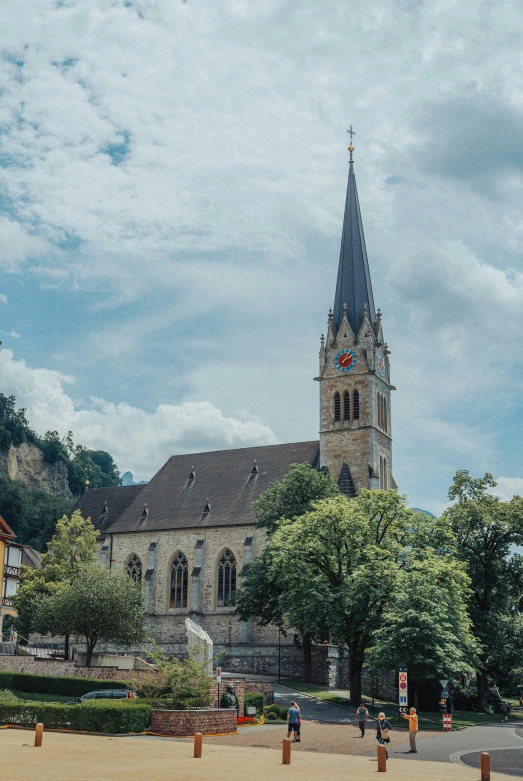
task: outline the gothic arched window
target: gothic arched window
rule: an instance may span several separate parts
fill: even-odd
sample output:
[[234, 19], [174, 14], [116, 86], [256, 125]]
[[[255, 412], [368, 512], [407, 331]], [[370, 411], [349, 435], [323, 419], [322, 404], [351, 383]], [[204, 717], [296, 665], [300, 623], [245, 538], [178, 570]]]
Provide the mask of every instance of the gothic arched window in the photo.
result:
[[341, 419], [341, 401], [339, 392], [335, 392], [334, 397], [334, 420], [336, 421], [340, 421]]
[[359, 419], [360, 415], [360, 406], [359, 391], [355, 390], [353, 394], [353, 419], [355, 420]]
[[343, 416], [345, 421], [350, 421], [350, 393], [346, 390], [344, 393], [344, 412]]
[[170, 608], [186, 608], [188, 601], [188, 563], [184, 553], [178, 552], [174, 557], [171, 564], [170, 577]]
[[383, 429], [386, 433], [388, 429], [387, 403], [387, 401], [386, 397], [383, 397]]
[[142, 577], [142, 566], [141, 559], [134, 553], [128, 560], [126, 569], [127, 573], [133, 580], [137, 584], [141, 583]]
[[234, 604], [236, 588], [236, 560], [234, 554], [228, 549], [221, 554], [219, 559], [218, 568], [217, 607], [228, 607]]

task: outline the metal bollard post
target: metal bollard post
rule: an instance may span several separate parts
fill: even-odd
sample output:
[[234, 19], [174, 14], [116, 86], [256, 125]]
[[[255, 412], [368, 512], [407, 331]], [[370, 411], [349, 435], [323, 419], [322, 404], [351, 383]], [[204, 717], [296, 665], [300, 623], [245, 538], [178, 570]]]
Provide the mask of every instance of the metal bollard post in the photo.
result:
[[383, 745], [378, 745], [377, 749], [378, 765], [378, 772], [386, 772], [386, 747]]
[[203, 736], [202, 733], [196, 733], [194, 737], [194, 758], [202, 758], [202, 740]]
[[44, 727], [43, 723], [37, 723], [35, 730], [35, 739], [34, 746], [36, 747], [40, 747], [42, 746], [43, 734]]
[[481, 763], [481, 781], [490, 781], [491, 776], [490, 775], [490, 754], [486, 752], [482, 752], [480, 757]]
[[282, 764], [287, 765], [291, 763], [291, 740], [286, 738], [283, 739], [282, 760]]

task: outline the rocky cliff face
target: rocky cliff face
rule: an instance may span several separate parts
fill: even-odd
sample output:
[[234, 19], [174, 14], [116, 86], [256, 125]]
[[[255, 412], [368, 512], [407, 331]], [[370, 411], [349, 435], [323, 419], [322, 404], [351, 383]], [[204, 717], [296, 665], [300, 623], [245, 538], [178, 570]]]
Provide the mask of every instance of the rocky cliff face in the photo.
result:
[[69, 489], [66, 464], [59, 462], [51, 464], [46, 462], [41, 451], [36, 445], [25, 442], [18, 446], [11, 446], [7, 454], [0, 454], [0, 472], [6, 474], [13, 480], [19, 480], [31, 488], [40, 490], [60, 496], [72, 502], [73, 497]]

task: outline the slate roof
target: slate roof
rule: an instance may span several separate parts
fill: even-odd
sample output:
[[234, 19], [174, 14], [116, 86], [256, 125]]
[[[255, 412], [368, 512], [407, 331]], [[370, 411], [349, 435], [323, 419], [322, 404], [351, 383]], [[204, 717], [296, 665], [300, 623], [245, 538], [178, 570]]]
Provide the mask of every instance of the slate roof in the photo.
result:
[[[90, 515], [97, 528], [108, 533], [123, 533], [252, 524], [254, 520], [251, 504], [272, 482], [282, 479], [292, 463], [308, 462], [315, 467], [319, 467], [319, 441], [294, 443], [236, 449], [172, 456], [147, 485], [100, 489], [89, 489], [77, 503], [83, 515]], [[104, 522], [96, 525], [107, 498], [108, 513]], [[131, 490], [137, 491], [132, 500], [118, 498]], [[111, 507], [119, 502], [122, 510]]]
[[28, 566], [32, 568], [41, 568], [41, 554], [30, 546], [24, 546], [22, 552], [22, 556], [21, 561], [22, 565]]
[[357, 334], [362, 320], [364, 304], [367, 304], [370, 323], [374, 325], [376, 318], [370, 273], [367, 256], [353, 163], [351, 160], [349, 171], [344, 218], [339, 264], [334, 306], [333, 311], [333, 317], [339, 328], [343, 317], [343, 305], [347, 304], [347, 316], [354, 333]]
[[89, 517], [97, 530], [102, 531], [119, 518], [130, 503], [138, 496], [145, 486], [140, 484], [135, 486], [120, 486], [92, 489], [88, 489], [77, 501], [71, 513], [79, 508], [84, 518]]

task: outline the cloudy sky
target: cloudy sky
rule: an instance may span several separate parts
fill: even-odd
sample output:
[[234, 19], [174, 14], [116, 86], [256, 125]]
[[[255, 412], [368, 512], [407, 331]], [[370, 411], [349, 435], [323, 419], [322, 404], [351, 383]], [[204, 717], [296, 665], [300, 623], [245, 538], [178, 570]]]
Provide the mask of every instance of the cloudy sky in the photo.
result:
[[376, 302], [382, 308], [396, 391], [393, 401], [394, 471], [397, 483], [415, 505], [439, 512], [456, 468], [499, 476], [502, 496], [523, 491], [523, 48], [523, 16], [518, 2], [435, 0], [304, 0], [224, 0], [217, 4], [204, 0], [4, 0], [2, 7], [0, 94], [0, 390], [16, 395], [37, 431], [73, 429], [75, 441], [112, 452], [121, 470], [132, 469], [136, 479], [148, 479], [171, 453], [313, 439], [318, 427], [317, 353], [328, 310], [333, 303], [347, 170], [347, 126], [355, 126], [356, 171]]

